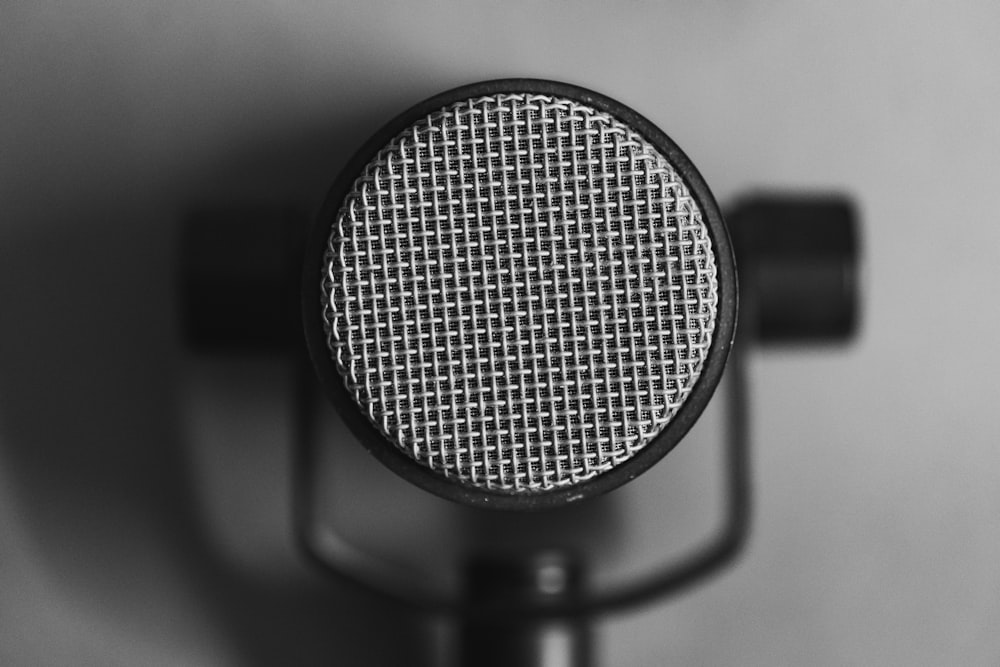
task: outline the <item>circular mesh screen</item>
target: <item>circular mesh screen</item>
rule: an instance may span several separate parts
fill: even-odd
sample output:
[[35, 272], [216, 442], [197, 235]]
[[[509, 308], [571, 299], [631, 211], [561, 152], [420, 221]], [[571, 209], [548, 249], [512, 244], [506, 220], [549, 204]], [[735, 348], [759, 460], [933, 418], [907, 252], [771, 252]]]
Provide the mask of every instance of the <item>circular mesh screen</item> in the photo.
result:
[[512, 493], [535, 493], [581, 483], [630, 459], [666, 427], [688, 396], [707, 358], [716, 321], [718, 286], [715, 257], [702, 213], [679, 175], [659, 150], [615, 118], [576, 101], [537, 95], [507, 94], [461, 101], [420, 119], [386, 145], [362, 170], [334, 218], [323, 267], [323, 312], [328, 347], [351, 397], [391, 444], [431, 470], [466, 486]]

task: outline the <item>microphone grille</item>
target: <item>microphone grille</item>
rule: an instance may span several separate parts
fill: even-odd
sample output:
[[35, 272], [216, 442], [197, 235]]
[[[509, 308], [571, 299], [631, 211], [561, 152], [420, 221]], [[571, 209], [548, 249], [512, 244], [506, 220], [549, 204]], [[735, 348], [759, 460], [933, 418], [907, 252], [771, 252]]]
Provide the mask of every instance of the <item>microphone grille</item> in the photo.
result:
[[610, 113], [579, 100], [544, 94], [504, 93], [462, 99], [421, 117], [385, 144], [360, 171], [336, 210], [325, 249], [321, 290], [325, 341], [347, 393], [387, 442], [430, 471], [469, 488], [509, 494], [533, 494], [575, 486], [630, 460], [669, 424], [691, 392], [708, 358], [719, 311], [719, 281], [712, 239], [698, 203], [676, 168], [659, 148]]

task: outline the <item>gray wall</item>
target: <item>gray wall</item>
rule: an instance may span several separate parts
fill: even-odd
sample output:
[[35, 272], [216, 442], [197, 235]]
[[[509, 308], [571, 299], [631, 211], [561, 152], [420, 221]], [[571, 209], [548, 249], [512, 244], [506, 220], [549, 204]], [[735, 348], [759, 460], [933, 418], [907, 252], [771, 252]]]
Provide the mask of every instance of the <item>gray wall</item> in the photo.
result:
[[290, 201], [312, 208], [350, 151], [398, 109], [452, 85], [510, 74], [560, 79], [600, 90], [647, 114], [686, 150], [722, 201], [761, 188], [834, 189], [855, 195], [864, 217], [866, 288], [862, 336], [849, 349], [758, 353], [753, 356], [755, 527], [749, 550], [736, 568], [670, 602], [600, 623], [598, 633], [603, 664], [684, 665], [1000, 665], [1000, 458], [996, 407], [1000, 231], [994, 205], [1000, 162], [1000, 6], [992, 2], [627, 2], [464, 2], [11, 2], [0, 8], [0, 663], [18, 665], [378, 664], [422, 649], [418, 626], [309, 574], [298, 564], [287, 536], [287, 378], [280, 365], [194, 364], [178, 343], [172, 272], [178, 218], [197, 202], [216, 199]]

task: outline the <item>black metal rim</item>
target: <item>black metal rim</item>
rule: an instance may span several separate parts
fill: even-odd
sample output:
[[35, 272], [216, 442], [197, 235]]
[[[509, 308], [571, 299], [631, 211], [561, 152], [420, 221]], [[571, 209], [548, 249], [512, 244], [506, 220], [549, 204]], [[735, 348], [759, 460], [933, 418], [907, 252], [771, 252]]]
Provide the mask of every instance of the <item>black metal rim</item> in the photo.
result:
[[[386, 124], [351, 158], [330, 189], [306, 241], [302, 279], [302, 311], [305, 337], [309, 355], [325, 392], [351, 430], [371, 454], [396, 473], [420, 487], [447, 499], [485, 508], [531, 510], [552, 508], [605, 493], [638, 476], [671, 451], [699, 418], [718, 384], [734, 340], [738, 299], [736, 269], [729, 237], [720, 209], [703, 178], [683, 151], [661, 130], [637, 112], [608, 97], [574, 85], [545, 80], [512, 78], [482, 82], [453, 89], [419, 103]], [[669, 423], [637, 455], [590, 480], [569, 487], [528, 494], [486, 490], [443, 477], [406, 455], [387, 439], [357, 407], [349, 393], [327, 347], [322, 318], [321, 268], [332, 220], [361, 170], [387, 143], [420, 118], [460, 100], [505, 93], [526, 93], [556, 96], [579, 101], [617, 118], [659, 149], [685, 181], [702, 212], [716, 253], [719, 287], [719, 307], [716, 327], [705, 366], [687, 398]]]

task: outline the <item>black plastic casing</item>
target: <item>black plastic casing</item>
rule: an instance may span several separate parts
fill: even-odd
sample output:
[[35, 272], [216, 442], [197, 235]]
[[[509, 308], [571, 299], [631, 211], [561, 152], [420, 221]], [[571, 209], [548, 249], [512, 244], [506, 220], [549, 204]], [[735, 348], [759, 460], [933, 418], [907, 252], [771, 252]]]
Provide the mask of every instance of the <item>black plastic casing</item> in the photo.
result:
[[[417, 104], [385, 125], [352, 157], [333, 184], [306, 241], [302, 276], [302, 312], [305, 337], [309, 354], [324, 390], [352, 432], [377, 459], [402, 477], [424, 489], [444, 498], [483, 508], [530, 510], [555, 508], [609, 491], [637, 477], [668, 453], [691, 428], [711, 398], [723, 372], [734, 339], [738, 304], [737, 274], [730, 239], [719, 206], [699, 172], [677, 144], [646, 118], [615, 100], [578, 86], [544, 80], [514, 78], [488, 81], [455, 88]], [[444, 476], [413, 460], [386, 438], [354, 402], [329, 351], [322, 317], [323, 305], [322, 287], [323, 259], [333, 223], [343, 201], [361, 172], [383, 147], [420, 119], [458, 101], [506, 93], [543, 95], [571, 99], [611, 115], [656, 147], [681, 176], [701, 211], [710, 235], [716, 260], [719, 295], [716, 325], [708, 357], [697, 381], [681, 407], [663, 430], [632, 458], [584, 482], [543, 492], [517, 493], [481, 489]]]

